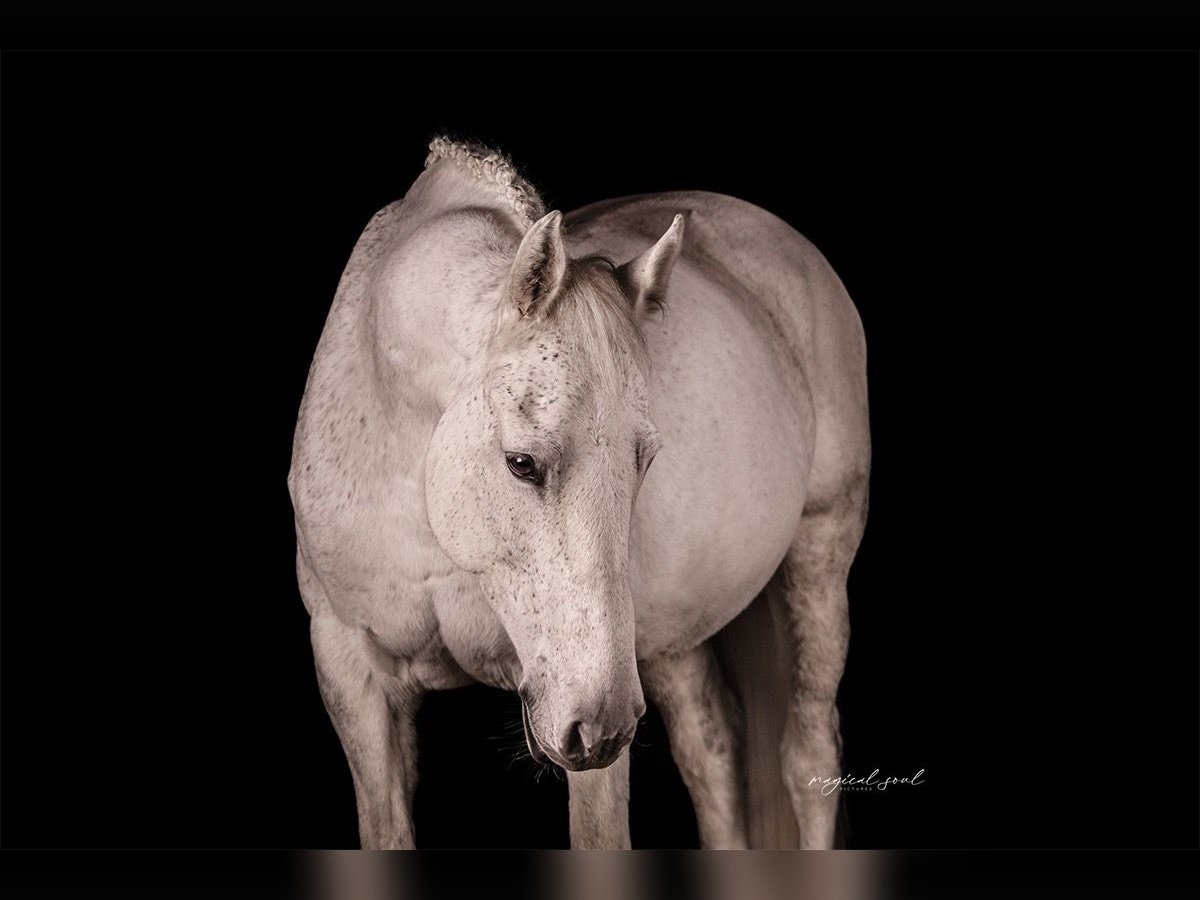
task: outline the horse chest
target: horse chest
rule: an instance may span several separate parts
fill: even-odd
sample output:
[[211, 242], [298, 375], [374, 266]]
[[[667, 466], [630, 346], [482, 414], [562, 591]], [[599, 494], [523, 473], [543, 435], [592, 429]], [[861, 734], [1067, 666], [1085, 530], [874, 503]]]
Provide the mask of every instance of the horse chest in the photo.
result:
[[302, 502], [314, 493], [303, 477], [293, 486], [299, 501], [297, 519], [304, 551], [318, 575], [334, 612], [344, 621], [369, 630], [379, 647], [389, 655], [420, 665], [430, 678], [455, 687], [464, 672], [477, 682], [515, 690], [521, 669], [509, 638], [481, 593], [476, 576], [456, 566], [443, 552], [427, 523], [419, 482], [390, 478], [387, 485], [369, 484], [360, 479], [353, 488], [341, 488], [336, 503]]
[[385, 528], [382, 522], [377, 523], [378, 533], [390, 533], [394, 536], [376, 570], [387, 582], [375, 577], [368, 600], [368, 614], [383, 645], [396, 653], [444, 658], [447, 652], [455, 667], [475, 680], [496, 687], [515, 690], [520, 677], [520, 668], [513, 645], [499, 620], [485, 600], [475, 575], [456, 566], [443, 552], [425, 521], [403, 516], [403, 528]]
[[493, 687], [515, 691], [520, 681], [522, 668], [510, 638], [495, 614], [485, 601], [474, 575], [447, 581], [433, 599], [441, 640], [458, 665], [475, 680]]

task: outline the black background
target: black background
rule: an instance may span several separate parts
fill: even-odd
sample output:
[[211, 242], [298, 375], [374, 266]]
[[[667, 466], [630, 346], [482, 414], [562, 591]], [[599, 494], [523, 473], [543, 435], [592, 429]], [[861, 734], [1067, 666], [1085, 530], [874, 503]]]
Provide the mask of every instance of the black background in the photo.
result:
[[[428, 138], [444, 129], [501, 146], [559, 209], [615, 195], [686, 187], [733, 193], [781, 215], [816, 243], [844, 279], [867, 327], [875, 461], [870, 525], [850, 583], [854, 635], [841, 700], [847, 772], [927, 770], [926, 785], [874, 795], [846, 794], [851, 847], [1195, 846], [1197, 839], [1196, 333], [1197, 61], [1195, 54], [433, 55], [5, 55], [3, 59], [3, 456], [2, 841], [10, 846], [354, 846], [357, 837], [350, 775], [317, 693], [295, 574], [286, 472], [305, 373], [341, 270], [365, 221], [419, 175]], [[480, 688], [431, 696], [421, 714], [420, 846], [565, 846], [566, 785], [513, 760], [518, 709], [507, 695]], [[634, 747], [634, 846], [689, 846], [695, 821], [653, 716]]]

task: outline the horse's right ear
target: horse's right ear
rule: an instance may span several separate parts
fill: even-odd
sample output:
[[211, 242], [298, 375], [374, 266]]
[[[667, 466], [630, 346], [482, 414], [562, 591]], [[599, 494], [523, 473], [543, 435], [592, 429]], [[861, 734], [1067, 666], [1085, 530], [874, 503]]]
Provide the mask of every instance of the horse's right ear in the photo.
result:
[[562, 213], [556, 210], [547, 214], [532, 226], [521, 241], [512, 264], [508, 287], [508, 298], [523, 316], [529, 316], [535, 309], [544, 310], [549, 308], [562, 285], [566, 269], [567, 255], [561, 234]]

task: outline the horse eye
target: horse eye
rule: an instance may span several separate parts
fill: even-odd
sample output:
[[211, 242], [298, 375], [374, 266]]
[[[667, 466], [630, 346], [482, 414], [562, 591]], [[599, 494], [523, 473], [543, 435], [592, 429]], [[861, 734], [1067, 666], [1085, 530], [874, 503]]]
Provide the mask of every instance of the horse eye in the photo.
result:
[[506, 453], [506, 461], [511, 472], [518, 478], [535, 482], [539, 481], [537, 464], [535, 459], [530, 455], [521, 453]]

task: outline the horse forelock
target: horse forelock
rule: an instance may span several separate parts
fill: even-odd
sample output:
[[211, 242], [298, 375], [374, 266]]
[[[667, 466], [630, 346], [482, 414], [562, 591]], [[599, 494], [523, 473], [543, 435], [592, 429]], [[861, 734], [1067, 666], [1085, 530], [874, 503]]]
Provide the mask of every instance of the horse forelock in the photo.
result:
[[443, 135], [434, 138], [429, 145], [429, 152], [424, 164], [426, 168], [441, 160], [448, 160], [472, 179], [491, 185], [503, 196], [514, 213], [527, 228], [545, 214], [544, 203], [538, 192], [517, 170], [507, 156], [498, 151], [474, 142], [454, 140], [447, 136]]
[[574, 262], [572, 279], [563, 297], [551, 311], [551, 320], [558, 319], [566, 333], [572, 335], [575, 343], [595, 366], [624, 379], [626, 369], [632, 363], [644, 369], [648, 362], [647, 346], [630, 304], [620, 288], [612, 262], [602, 257], [587, 257]]
[[571, 356], [573, 368], [587, 376], [592, 388], [608, 395], [623, 394], [633, 368], [645, 372], [649, 361], [647, 346], [629, 303], [621, 290], [610, 261], [601, 257], [585, 257], [571, 261], [567, 283], [545, 312], [512, 321], [497, 333], [490, 348], [490, 356], [495, 359], [514, 349], [525, 347], [547, 335], [554, 335]]

